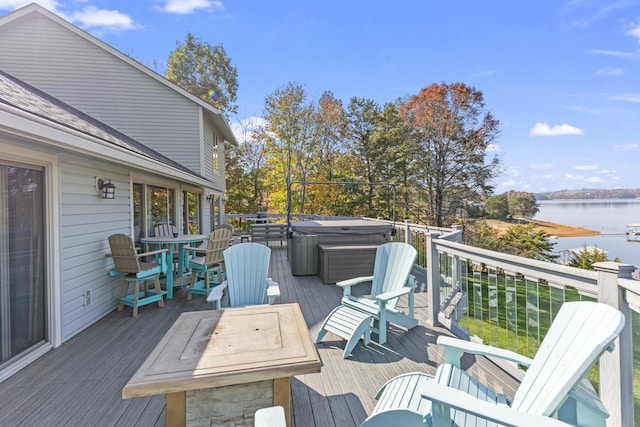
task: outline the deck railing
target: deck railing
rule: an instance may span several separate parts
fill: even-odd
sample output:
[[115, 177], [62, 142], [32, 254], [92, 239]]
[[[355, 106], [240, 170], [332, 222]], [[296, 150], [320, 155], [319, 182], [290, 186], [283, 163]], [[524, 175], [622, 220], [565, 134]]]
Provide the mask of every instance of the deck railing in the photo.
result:
[[[640, 282], [632, 278], [635, 266], [612, 262], [596, 263], [593, 271], [486, 250], [462, 244], [462, 228], [439, 228], [412, 224], [406, 221], [393, 223], [396, 231], [392, 240], [406, 242], [416, 247], [418, 254], [413, 273], [418, 282], [418, 288], [430, 294], [426, 317], [432, 325], [443, 325], [458, 335], [533, 356], [561, 305], [566, 301], [593, 300], [614, 306], [625, 315], [626, 326], [617, 340], [613, 351], [602, 356], [599, 363], [599, 373], [595, 381], [599, 386], [601, 398], [610, 415], [606, 425], [613, 427], [640, 425], [640, 419], [634, 418], [634, 406], [640, 406], [640, 385], [634, 391], [634, 384], [640, 384], [640, 347], [634, 351], [633, 337], [640, 332]], [[268, 215], [286, 221], [286, 215]], [[228, 216], [235, 221], [246, 216]], [[307, 219], [325, 218], [309, 215]], [[638, 366], [634, 376], [633, 366]]]
[[[640, 366], [640, 348], [634, 355], [633, 336], [640, 332], [640, 281], [631, 279], [635, 266], [612, 262], [595, 263], [596, 271], [592, 271], [485, 250], [460, 243], [461, 230], [422, 228], [406, 223], [400, 226], [404, 231], [395, 235], [414, 245], [424, 255], [425, 263], [421, 265], [425, 272], [423, 285], [430, 294], [428, 312], [429, 321], [434, 325], [441, 324], [459, 335], [470, 335], [487, 343], [533, 356], [562, 303], [582, 299], [594, 300], [614, 306], [624, 313], [627, 325], [617, 341], [613, 352], [604, 354], [600, 360], [598, 379], [601, 399], [609, 412], [608, 426], [621, 426], [640, 425], [640, 420], [634, 420], [634, 391], [640, 395], [640, 390], [634, 390], [634, 383], [640, 383], [640, 369], [637, 368], [634, 382], [633, 365]], [[418, 239], [414, 234], [425, 234]], [[634, 333], [632, 324], [638, 325]], [[636, 406], [640, 399], [635, 397]]]

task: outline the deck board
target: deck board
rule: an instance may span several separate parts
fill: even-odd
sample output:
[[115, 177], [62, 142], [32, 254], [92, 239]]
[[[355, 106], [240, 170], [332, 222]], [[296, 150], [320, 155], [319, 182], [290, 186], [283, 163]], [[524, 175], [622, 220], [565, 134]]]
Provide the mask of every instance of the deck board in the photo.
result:
[[[165, 426], [165, 400], [163, 395], [122, 400], [121, 389], [183, 311], [212, 310], [212, 305], [205, 302], [204, 297], [197, 296], [186, 302], [186, 292], [179, 289], [161, 310], [154, 304], [141, 307], [136, 318], [131, 317], [130, 307], [123, 312], [114, 311], [58, 348], [51, 351], [15, 375], [0, 384], [0, 425], [155, 426]], [[323, 365], [321, 374], [301, 375], [292, 379], [292, 425], [297, 426], [358, 426], [375, 406], [375, 393], [384, 382], [398, 374], [413, 371], [432, 373], [443, 359], [443, 352], [435, 343], [437, 336], [449, 332], [442, 328], [428, 328], [426, 321], [427, 294], [417, 292], [416, 297], [416, 314], [421, 324], [410, 331], [391, 325], [388, 331], [388, 342], [381, 346], [374, 341], [366, 348], [360, 342], [348, 359], [341, 358], [345, 341], [329, 332], [317, 346]], [[298, 302], [313, 339], [327, 314], [338, 305], [342, 294], [336, 285], [324, 285], [318, 276], [293, 276], [287, 260], [286, 246], [273, 243], [270, 276], [281, 285], [281, 297], [276, 303]], [[484, 358], [464, 357], [463, 364], [473, 373], [487, 379], [498, 391], [512, 397], [518, 381]], [[366, 293], [368, 287], [359, 284], [353, 293]], [[399, 306], [407, 303], [401, 299]]]

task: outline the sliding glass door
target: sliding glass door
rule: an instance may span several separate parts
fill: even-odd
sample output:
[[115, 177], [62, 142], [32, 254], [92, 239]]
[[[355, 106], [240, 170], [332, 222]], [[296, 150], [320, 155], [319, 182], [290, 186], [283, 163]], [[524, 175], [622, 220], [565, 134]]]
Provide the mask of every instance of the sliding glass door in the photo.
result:
[[0, 363], [3, 363], [25, 352], [37, 344], [47, 340], [47, 298], [45, 277], [44, 204], [44, 169], [37, 167], [0, 161]]

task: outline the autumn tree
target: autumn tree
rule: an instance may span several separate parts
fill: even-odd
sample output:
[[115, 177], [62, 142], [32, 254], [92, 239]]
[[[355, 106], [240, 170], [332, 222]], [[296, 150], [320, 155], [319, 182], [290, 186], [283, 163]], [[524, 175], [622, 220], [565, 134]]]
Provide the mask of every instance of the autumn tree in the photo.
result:
[[[370, 99], [352, 97], [347, 108], [347, 116], [346, 135], [349, 147], [355, 156], [354, 169], [354, 180], [367, 183], [371, 183], [378, 182], [378, 172], [376, 169], [376, 161], [380, 156], [384, 156], [384, 150], [381, 150], [374, 137], [375, 132], [380, 113], [380, 109], [376, 102]], [[374, 185], [367, 186], [365, 196], [362, 201], [357, 203], [359, 205], [366, 205], [366, 211], [360, 214], [371, 214], [374, 210], [373, 204], [374, 194]]]
[[226, 158], [227, 202], [228, 209], [235, 212], [255, 212], [265, 207], [267, 194], [265, 170], [267, 155], [264, 141], [255, 137], [260, 128], [260, 120], [252, 119], [239, 121], [236, 133], [239, 144], [238, 148], [225, 150]]
[[[318, 148], [316, 141], [314, 114], [313, 104], [308, 101], [306, 92], [302, 85], [290, 82], [286, 85], [278, 88], [266, 98], [263, 117], [266, 122], [259, 135], [262, 140], [266, 141], [280, 171], [282, 180], [278, 181], [283, 188], [280, 193], [286, 196], [286, 192], [292, 183], [298, 181], [303, 183], [296, 187], [298, 196], [297, 202], [300, 212], [304, 212], [304, 207], [306, 186], [304, 184], [313, 170], [318, 159]], [[281, 198], [279, 205], [287, 202]]]
[[479, 91], [462, 83], [445, 84], [433, 84], [411, 97], [401, 108], [401, 116], [411, 130], [417, 150], [413, 155], [414, 160], [420, 164], [420, 178], [427, 204], [427, 219], [432, 225], [443, 226], [446, 215], [452, 206], [457, 206], [457, 201], [477, 198], [477, 194], [489, 194], [492, 190], [490, 182], [499, 172], [500, 159], [496, 156], [489, 157], [489, 150], [498, 133], [499, 122], [485, 109], [483, 94]]
[[176, 49], [171, 52], [168, 61], [165, 77], [184, 89], [227, 114], [237, 112], [237, 105], [235, 104], [237, 97], [238, 83], [237, 68], [232, 65], [230, 60], [221, 44], [212, 45], [195, 37], [189, 31], [183, 44], [177, 43]]
[[534, 216], [539, 210], [539, 206], [535, 197], [532, 193], [515, 191], [512, 190], [506, 193], [508, 199], [509, 213], [512, 218], [525, 218], [529, 219], [534, 217]]
[[[345, 132], [345, 113], [342, 102], [334, 96], [332, 92], [326, 91], [320, 97], [315, 108], [314, 118], [315, 122], [315, 141], [318, 151], [318, 158], [315, 163], [317, 167], [314, 173], [314, 180], [321, 182], [327, 182], [344, 181], [345, 170], [342, 160], [347, 150], [343, 142], [343, 136]], [[307, 204], [308, 208], [316, 213], [326, 215], [335, 215], [335, 200], [339, 195], [339, 186], [313, 185], [306, 188], [310, 196]]]
[[505, 220], [509, 217], [510, 213], [509, 206], [509, 199], [506, 193], [502, 193], [502, 194], [489, 197], [485, 204], [485, 210], [488, 217], [494, 219]]

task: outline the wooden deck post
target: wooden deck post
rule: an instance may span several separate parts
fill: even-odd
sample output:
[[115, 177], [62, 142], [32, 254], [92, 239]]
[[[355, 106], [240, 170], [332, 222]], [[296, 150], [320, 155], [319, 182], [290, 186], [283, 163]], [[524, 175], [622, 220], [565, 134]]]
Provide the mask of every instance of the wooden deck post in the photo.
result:
[[622, 312], [625, 317], [625, 327], [616, 341], [614, 350], [610, 352], [605, 352], [600, 360], [600, 397], [610, 415], [607, 421], [607, 427], [620, 427], [634, 424], [633, 382], [632, 373], [633, 356], [631, 322], [631, 310], [626, 300], [625, 290], [618, 286], [618, 278], [631, 278], [631, 274], [635, 269], [634, 265], [612, 262], [601, 262], [593, 264], [598, 274], [598, 301], [613, 306]]

